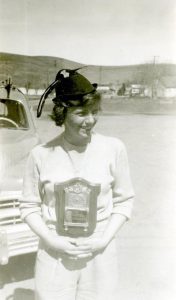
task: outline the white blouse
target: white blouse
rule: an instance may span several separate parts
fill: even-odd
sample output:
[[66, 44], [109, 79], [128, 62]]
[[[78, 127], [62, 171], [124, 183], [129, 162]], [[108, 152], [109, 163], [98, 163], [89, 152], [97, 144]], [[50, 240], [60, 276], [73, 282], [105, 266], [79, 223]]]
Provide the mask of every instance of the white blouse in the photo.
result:
[[54, 185], [76, 177], [80, 177], [93, 183], [97, 183], [101, 185], [101, 190], [97, 200], [97, 222], [109, 218], [111, 214], [121, 214], [130, 219], [134, 194], [130, 178], [128, 162], [126, 150], [124, 145], [119, 139], [105, 136], [95, 133], [92, 134], [91, 140], [86, 147], [78, 147], [70, 144], [63, 138], [63, 133], [53, 140], [45, 144], [36, 146], [31, 152], [26, 165], [26, 169], [24, 177], [23, 194], [20, 207], [21, 211], [21, 215], [23, 219], [30, 214], [36, 212], [41, 214], [48, 225], [55, 226], [56, 222]]

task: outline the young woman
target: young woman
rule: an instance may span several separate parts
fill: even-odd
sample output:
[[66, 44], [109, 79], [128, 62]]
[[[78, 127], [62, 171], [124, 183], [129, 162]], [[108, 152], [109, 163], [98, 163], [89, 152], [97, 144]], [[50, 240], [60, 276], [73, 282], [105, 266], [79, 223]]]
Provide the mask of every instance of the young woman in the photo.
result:
[[[57, 96], [53, 99], [55, 105], [53, 111], [53, 118], [58, 126], [64, 126], [64, 131], [52, 141], [38, 146], [33, 149], [28, 159], [24, 180], [23, 198], [21, 204], [21, 213], [22, 217], [39, 237], [40, 241], [37, 255], [35, 272], [36, 300], [97, 300], [118, 299], [118, 260], [115, 237], [122, 225], [130, 218], [134, 194], [129, 173], [128, 161], [125, 146], [120, 140], [95, 133], [93, 129], [97, 121], [100, 108], [100, 96], [93, 85], [83, 76], [75, 70], [60, 70], [57, 75], [55, 82], [47, 89], [39, 104], [38, 111], [38, 116], [40, 116], [45, 99], [54, 87]], [[63, 189], [57, 194], [57, 187]], [[75, 183], [76, 189], [72, 189]], [[69, 202], [70, 208], [66, 207]], [[62, 227], [60, 231], [58, 226]]]

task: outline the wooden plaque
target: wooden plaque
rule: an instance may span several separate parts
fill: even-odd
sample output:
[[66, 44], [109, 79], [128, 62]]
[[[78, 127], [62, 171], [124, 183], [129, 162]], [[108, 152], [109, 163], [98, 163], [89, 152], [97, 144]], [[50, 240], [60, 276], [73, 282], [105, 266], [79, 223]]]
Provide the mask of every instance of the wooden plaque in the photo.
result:
[[97, 213], [97, 197], [100, 191], [100, 184], [94, 184], [82, 178], [78, 177], [61, 183], [55, 183], [55, 189], [56, 205], [55, 205], [57, 221], [57, 232], [65, 235], [78, 236], [85, 236], [90, 235], [93, 231], [96, 225]]

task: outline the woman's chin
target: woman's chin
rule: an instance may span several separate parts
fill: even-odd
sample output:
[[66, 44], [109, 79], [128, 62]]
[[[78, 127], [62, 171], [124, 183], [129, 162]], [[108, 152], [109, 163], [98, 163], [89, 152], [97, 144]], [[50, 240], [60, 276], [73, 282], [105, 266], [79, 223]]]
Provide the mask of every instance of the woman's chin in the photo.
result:
[[79, 134], [78, 141], [79, 139], [80, 143], [85, 144], [89, 142], [90, 141], [92, 132], [90, 131], [86, 132], [88, 131], [81, 131]]
[[91, 136], [92, 132], [93, 131], [89, 130], [82, 129], [80, 133], [80, 137], [85, 138], [85, 139], [88, 138], [88, 140]]

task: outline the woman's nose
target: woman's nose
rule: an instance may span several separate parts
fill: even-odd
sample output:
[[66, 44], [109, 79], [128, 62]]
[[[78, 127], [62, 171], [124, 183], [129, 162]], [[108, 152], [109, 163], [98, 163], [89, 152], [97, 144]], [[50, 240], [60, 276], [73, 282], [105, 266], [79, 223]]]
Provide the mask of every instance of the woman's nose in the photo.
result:
[[86, 116], [86, 120], [85, 120], [87, 124], [90, 124], [95, 122], [95, 118], [93, 114], [89, 113], [91, 114], [89, 114]]

